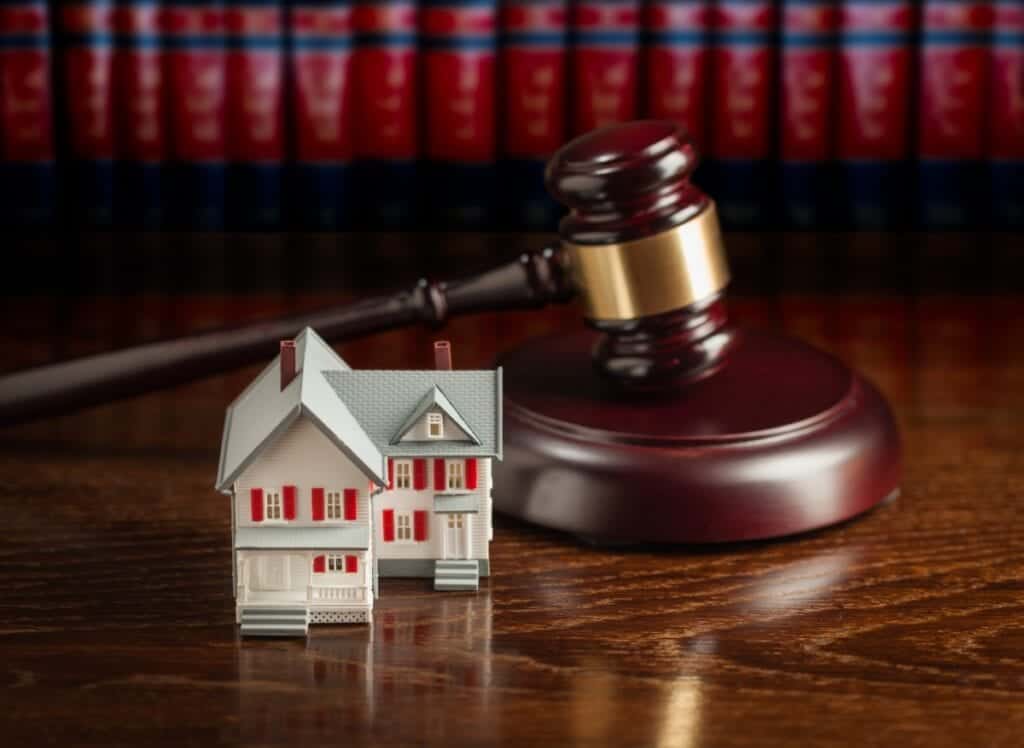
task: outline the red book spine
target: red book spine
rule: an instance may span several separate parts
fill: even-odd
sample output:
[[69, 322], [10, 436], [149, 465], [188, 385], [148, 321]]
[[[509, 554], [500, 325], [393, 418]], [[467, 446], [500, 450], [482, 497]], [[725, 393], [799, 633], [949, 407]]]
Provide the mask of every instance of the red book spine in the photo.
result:
[[360, 165], [360, 194], [365, 198], [363, 208], [373, 227], [403, 228], [409, 226], [415, 218], [416, 159], [419, 155], [417, 41], [419, 14], [416, 3], [411, 0], [360, 0], [355, 7], [356, 48], [355, 59], [355, 88], [360, 106], [354, 109], [355, 153]]
[[631, 120], [636, 117], [637, 109], [639, 3], [634, 0], [581, 0], [573, 6], [571, 16], [573, 73], [572, 88], [572, 132], [577, 135], [609, 124]]
[[503, 5], [501, 16], [501, 55], [503, 78], [501, 82], [503, 181], [509, 190], [505, 203], [509, 211], [509, 226], [520, 229], [553, 228], [560, 210], [544, 189], [543, 172], [547, 158], [564, 142], [567, 129], [565, 108], [568, 13], [567, 0], [516, 0]]
[[226, 113], [229, 136], [226, 142], [226, 155], [231, 164], [228, 193], [228, 221], [233, 227], [254, 230], [277, 229], [281, 224], [281, 172], [284, 153], [283, 113], [283, 21], [281, 8], [275, 3], [235, 0], [225, 8], [226, 45]]
[[[426, 158], [433, 163], [432, 176], [427, 181], [428, 203], [432, 203], [431, 211], [445, 226], [480, 227], [489, 224], [493, 214], [493, 168], [496, 155], [495, 81], [496, 55], [496, 3], [492, 0], [464, 0], [457, 4], [430, 0], [422, 6], [420, 20], [424, 51], [423, 58], [425, 89]], [[445, 184], [445, 190], [435, 189], [436, 184]]]
[[793, 1], [783, 3], [782, 14], [779, 119], [779, 135], [782, 181], [782, 210], [788, 224], [803, 227], [815, 226], [824, 222], [830, 208], [825, 198], [830, 194], [827, 165], [832, 153], [831, 121], [834, 84], [834, 37], [837, 19], [836, 6], [826, 0], [819, 2]]
[[564, 142], [565, 122], [564, 98], [565, 90], [565, 39], [567, 19], [566, 3], [559, 0], [552, 2], [523, 0], [506, 4], [502, 11], [503, 99], [506, 124], [503, 133], [503, 153], [513, 158], [542, 159], [549, 157]]
[[644, 16], [644, 29], [646, 66], [645, 113], [652, 118], [672, 120], [686, 127], [701, 153], [705, 151], [707, 140], [706, 127], [707, 123], [706, 110], [710, 69], [710, 40], [711, 4], [706, 0], [652, 0], [646, 6]]
[[712, 59], [713, 77], [712, 129], [708, 152], [714, 163], [713, 184], [722, 217], [729, 225], [746, 227], [764, 224], [768, 215], [767, 172], [772, 140], [770, 101], [774, 83], [775, 48], [772, 39], [776, 21], [773, 2], [743, 2], [724, 0], [714, 6]]
[[114, 9], [113, 24], [117, 41], [113, 59], [115, 155], [118, 163], [115, 188], [115, 218], [118, 225], [157, 228], [163, 223], [162, 169], [166, 157], [167, 137], [165, 122], [164, 76], [161, 48], [160, 5], [146, 0], [121, 0]]
[[31, 2], [11, 3], [0, 6], [0, 225], [19, 227], [35, 227], [49, 225], [55, 219], [54, 148], [51, 103], [51, 64], [48, 9], [46, 3], [37, 0]]
[[989, 124], [988, 145], [989, 175], [991, 187], [991, 217], [995, 225], [1006, 228], [1024, 228], [1024, 4], [1016, 0], [996, 0], [993, 7], [994, 13], [991, 41], [991, 55], [988, 92]]
[[209, 230], [223, 229], [225, 222], [225, 170], [227, 139], [226, 116], [227, 102], [224, 7], [220, 0], [207, 0], [188, 4], [169, 4], [163, 11], [163, 29], [167, 46], [166, 56], [169, 72], [171, 137], [169, 150], [176, 163], [174, 194], [174, 221], [182, 227]]
[[113, 224], [113, 169], [114, 147], [113, 66], [113, 4], [107, 0], [90, 0], [60, 4], [59, 20], [63, 42], [63, 75], [67, 110], [68, 142], [74, 160], [68, 200], [77, 220], [89, 226], [108, 227]]
[[992, 7], [989, 1], [954, 2], [929, 0], [922, 10], [917, 136], [922, 220], [927, 227], [961, 227], [978, 223], [983, 204], [979, 198], [984, 185], [982, 178], [986, 97], [985, 86], [988, 61], [987, 41], [992, 22]]
[[905, 165], [908, 155], [908, 107], [910, 92], [910, 71], [912, 50], [910, 36], [914, 20], [913, 5], [905, 0], [893, 2], [871, 2], [863, 0], [850, 0], [841, 7], [839, 26], [839, 76], [838, 155], [843, 167], [845, 191], [841, 198], [847, 204], [849, 221], [859, 227], [880, 227], [896, 223], [908, 212], [904, 196], [909, 193]]
[[352, 62], [353, 12], [351, 4], [344, 2], [311, 2], [294, 6], [290, 12], [291, 60], [290, 67], [296, 162], [290, 191], [294, 197], [294, 214], [302, 227], [330, 230], [344, 226], [347, 218], [345, 181], [346, 171], [353, 158]]
[[417, 9], [414, 3], [403, 0], [398, 2], [379, 2], [358, 4], [355, 11], [358, 50], [356, 54], [356, 84], [360, 106], [356, 111], [356, 148], [358, 157], [383, 161], [413, 161], [417, 155], [416, 105], [417, 101], [416, 58], [415, 42], [416, 38]]

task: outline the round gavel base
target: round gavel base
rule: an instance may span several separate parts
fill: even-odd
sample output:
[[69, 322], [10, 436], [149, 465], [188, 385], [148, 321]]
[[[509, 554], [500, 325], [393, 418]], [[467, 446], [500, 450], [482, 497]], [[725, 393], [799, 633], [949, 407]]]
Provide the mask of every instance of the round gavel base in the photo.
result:
[[595, 339], [591, 332], [566, 333], [533, 341], [501, 358], [504, 369], [504, 459], [495, 467], [494, 502], [500, 512], [603, 543], [709, 543], [771, 538], [817, 529], [852, 518], [897, 493], [901, 447], [888, 405], [872, 385], [835, 358], [794, 339], [761, 331], [739, 330], [737, 343], [723, 369], [701, 381], [679, 387], [674, 396], [626, 394], [593, 372], [590, 352]]

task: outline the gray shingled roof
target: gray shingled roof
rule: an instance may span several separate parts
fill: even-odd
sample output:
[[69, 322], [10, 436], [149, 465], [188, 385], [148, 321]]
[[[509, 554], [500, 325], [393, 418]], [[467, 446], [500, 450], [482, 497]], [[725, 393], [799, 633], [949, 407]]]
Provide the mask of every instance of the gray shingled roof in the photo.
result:
[[[501, 368], [494, 370], [415, 370], [351, 370], [345, 371], [325, 370], [323, 375], [341, 401], [345, 403], [372, 441], [383, 454], [393, 456], [492, 456], [500, 459], [502, 454], [501, 421]], [[394, 436], [436, 385], [481, 443], [444, 441], [391, 443]]]
[[[295, 338], [298, 375], [283, 391], [279, 385], [279, 356], [275, 358], [227, 409], [215, 488], [225, 492], [251, 462], [301, 416], [305, 415], [361, 469], [381, 484], [386, 483], [385, 456], [482, 456], [502, 458], [501, 370], [406, 371], [402, 370], [353, 370], [308, 326]], [[396, 433], [418, 412], [433, 404], [443, 408], [464, 431], [480, 443], [444, 440], [390, 444]]]

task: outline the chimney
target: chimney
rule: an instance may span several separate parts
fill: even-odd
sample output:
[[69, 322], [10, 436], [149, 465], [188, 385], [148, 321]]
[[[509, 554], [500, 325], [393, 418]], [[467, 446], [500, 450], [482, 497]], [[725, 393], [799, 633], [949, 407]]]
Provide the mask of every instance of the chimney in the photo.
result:
[[280, 343], [280, 387], [282, 392], [296, 376], [296, 352], [294, 340], [282, 340]]
[[449, 341], [444, 340], [434, 342], [434, 349], [435, 369], [439, 371], [447, 371], [452, 369], [451, 346]]

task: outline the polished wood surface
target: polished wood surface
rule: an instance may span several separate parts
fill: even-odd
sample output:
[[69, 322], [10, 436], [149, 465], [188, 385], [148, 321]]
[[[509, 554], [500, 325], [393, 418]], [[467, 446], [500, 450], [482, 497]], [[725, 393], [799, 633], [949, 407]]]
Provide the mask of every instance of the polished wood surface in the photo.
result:
[[[1011, 295], [767, 293], [731, 299], [731, 315], [742, 325], [788, 331], [836, 355], [869, 376], [892, 403], [906, 445], [902, 496], [848, 524], [788, 541], [723, 547], [594, 548], [564, 535], [499, 518], [492, 552], [495, 574], [476, 595], [438, 595], [421, 581], [385, 581], [373, 626], [312, 627], [309, 641], [239, 641], [232, 618], [228, 506], [212, 489], [223, 408], [255, 372], [249, 369], [68, 417], [0, 431], [0, 684], [0, 732], [6, 745], [446, 745], [883, 746], [1019, 745], [1024, 729], [1024, 301]], [[12, 369], [222, 324], [317, 308], [339, 293], [270, 283], [239, 293], [28, 295], [4, 299], [3, 366]], [[448, 327], [456, 366], [479, 365], [533, 335], [577, 324], [571, 310], [469, 317]], [[355, 366], [428, 366], [431, 337], [418, 330], [344, 344], [339, 350]]]

